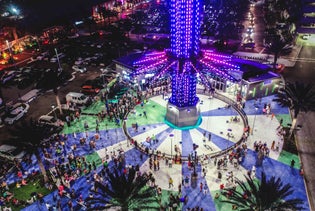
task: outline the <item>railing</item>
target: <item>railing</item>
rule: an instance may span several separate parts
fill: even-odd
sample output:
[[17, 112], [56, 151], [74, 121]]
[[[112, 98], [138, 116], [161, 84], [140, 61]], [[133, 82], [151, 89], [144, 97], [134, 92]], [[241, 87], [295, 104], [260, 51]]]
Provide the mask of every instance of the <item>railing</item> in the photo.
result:
[[[214, 97], [226, 103], [235, 109], [243, 120], [244, 128], [248, 127], [248, 119], [246, 114], [243, 109], [239, 107], [235, 101], [217, 92], [214, 92]], [[235, 147], [235, 146], [240, 144], [243, 140], [241, 137], [239, 141], [238, 141], [233, 145], [221, 151], [208, 154], [205, 154], [209, 157], [214, 158], [226, 154]], [[127, 138], [127, 143], [128, 141], [130, 142], [135, 141], [129, 134], [127, 130], [126, 122], [129, 112], [125, 115], [125, 121], [123, 121], [123, 123], [122, 127], [125, 134]], [[146, 147], [141, 144], [142, 143], [137, 143], [136, 148], [145, 153], [146, 151], [147, 153]], [[175, 156], [168, 155], [170, 154], [163, 153], [163, 157], [164, 156], [169, 159], [173, 159], [171, 158]], [[187, 161], [189, 157], [185, 156], [181, 156], [181, 161]], [[203, 95], [203, 90], [197, 90], [197, 93], [201, 94], [202, 93]], [[153, 151], [157, 152], [157, 149]]]

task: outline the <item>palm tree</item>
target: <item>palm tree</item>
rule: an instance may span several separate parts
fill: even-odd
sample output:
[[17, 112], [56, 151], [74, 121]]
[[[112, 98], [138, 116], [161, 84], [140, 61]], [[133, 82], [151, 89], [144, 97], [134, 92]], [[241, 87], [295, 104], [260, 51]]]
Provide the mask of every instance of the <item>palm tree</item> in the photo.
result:
[[31, 119], [30, 121], [23, 120], [21, 124], [17, 124], [14, 128], [10, 130], [12, 138], [4, 143], [24, 150], [27, 153], [25, 154], [30, 156], [35, 155], [41, 172], [44, 178], [44, 181], [47, 182], [48, 180], [47, 174], [40, 155], [40, 149], [43, 145], [45, 140], [46, 140], [54, 134], [56, 133], [56, 128], [47, 125], [41, 125], [37, 123]]
[[284, 107], [289, 107], [289, 109], [293, 111], [293, 118], [291, 127], [290, 131], [290, 135], [292, 135], [292, 133], [295, 128], [297, 122], [297, 118], [300, 112], [302, 112], [315, 111], [315, 93], [313, 89], [313, 85], [310, 84], [306, 85], [304, 83], [298, 82], [294, 82], [296, 83], [286, 83], [285, 87], [279, 90], [277, 94], [277, 98], [272, 100], [277, 102]]
[[160, 206], [158, 202], [154, 188], [146, 185], [150, 178], [146, 175], [136, 176], [135, 171], [130, 171], [126, 175], [116, 170], [114, 172], [109, 174], [107, 186], [100, 182], [95, 182], [96, 191], [92, 190], [95, 195], [94, 197], [89, 197], [87, 200], [89, 206], [88, 210], [100, 210], [109, 208], [120, 207], [122, 211], [133, 210], [159, 210]]
[[273, 68], [275, 69], [277, 64], [277, 60], [281, 53], [288, 43], [281, 35], [277, 34], [275, 35], [274, 35], [270, 43], [267, 43], [266, 46], [273, 54], [274, 52], [274, 57]]
[[261, 177], [262, 178], [260, 182], [255, 182], [251, 177], [245, 176], [246, 181], [244, 182], [237, 179], [236, 184], [240, 186], [240, 190], [234, 189], [225, 189], [222, 194], [229, 195], [228, 199], [221, 202], [229, 203], [238, 207], [238, 210], [247, 211], [260, 211], [271, 210], [275, 211], [286, 210], [301, 210], [304, 208], [300, 205], [304, 202], [300, 199], [287, 199], [293, 192], [294, 190], [290, 184], [284, 185], [280, 178], [275, 178], [273, 175], [268, 181], [264, 172], [262, 172]]
[[40, 87], [44, 90], [48, 90], [52, 89], [54, 94], [55, 94], [56, 103], [59, 110], [59, 112], [62, 116], [63, 113], [60, 99], [58, 91], [58, 85], [62, 82], [63, 82], [60, 77], [64, 72], [62, 69], [61, 72], [58, 72], [60, 71], [55, 69], [48, 72], [42, 77], [41, 82], [40, 80], [42, 87]]

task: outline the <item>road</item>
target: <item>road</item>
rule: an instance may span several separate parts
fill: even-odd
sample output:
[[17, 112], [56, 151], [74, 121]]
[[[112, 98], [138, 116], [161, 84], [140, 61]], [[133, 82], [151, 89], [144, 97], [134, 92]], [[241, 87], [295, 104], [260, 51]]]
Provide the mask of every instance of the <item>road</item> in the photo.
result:
[[315, 61], [313, 55], [315, 55], [315, 46], [310, 46], [304, 45], [306, 46], [303, 46], [296, 62], [296, 63], [295, 67], [291, 68], [287, 68], [283, 75], [287, 81], [293, 81], [291, 82], [297, 81], [301, 81], [306, 83], [310, 83], [315, 85]]

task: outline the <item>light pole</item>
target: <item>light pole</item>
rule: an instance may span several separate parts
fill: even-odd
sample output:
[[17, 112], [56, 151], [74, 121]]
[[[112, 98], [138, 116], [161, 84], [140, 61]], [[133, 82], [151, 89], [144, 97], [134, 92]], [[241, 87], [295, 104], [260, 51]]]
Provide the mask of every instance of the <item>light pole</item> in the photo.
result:
[[117, 130], [119, 125], [118, 124], [115, 128], [116, 138], [117, 144], [118, 142], [118, 131]]
[[55, 50], [54, 48], [55, 52], [58, 64], [59, 67], [58, 74], [60, 70], [61, 73], [62, 70], [60, 62], [58, 53], [56, 47]]
[[258, 108], [259, 107], [255, 107], [255, 114], [253, 124], [253, 126], [251, 131], [251, 135], [253, 135], [254, 128], [257, 114]]
[[119, 96], [115, 95], [116, 103], [116, 107], [118, 113], [119, 104], [118, 106], [118, 97]]
[[10, 44], [11, 43], [7, 40], [5, 41], [7, 46], [7, 47], [9, 51], [9, 58], [10, 62], [11, 62], [15, 61], [13, 60], [12, 51]]
[[57, 119], [57, 116], [55, 110], [55, 106], [53, 105], [51, 105], [51, 107], [53, 111], [55, 119]]
[[174, 134], [170, 134], [169, 136], [171, 139], [171, 160], [170, 167], [172, 167], [173, 160], [172, 156], [173, 146], [173, 140]]

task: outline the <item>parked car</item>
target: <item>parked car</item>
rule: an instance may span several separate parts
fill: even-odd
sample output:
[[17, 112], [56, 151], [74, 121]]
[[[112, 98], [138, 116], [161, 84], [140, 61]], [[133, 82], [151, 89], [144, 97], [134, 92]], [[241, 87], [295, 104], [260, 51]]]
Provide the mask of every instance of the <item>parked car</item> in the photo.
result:
[[275, 67], [275, 71], [278, 73], [283, 73], [285, 68], [285, 65], [283, 64], [277, 64]]
[[66, 95], [66, 101], [69, 102], [74, 103], [80, 105], [87, 105], [91, 104], [91, 99], [87, 96], [82, 93], [70, 92]]
[[85, 85], [81, 87], [81, 91], [82, 93], [91, 94], [98, 94], [100, 91], [100, 89], [91, 85]]
[[14, 146], [4, 144], [0, 146], [0, 157], [3, 158], [7, 159], [12, 161], [17, 159], [20, 160], [24, 157], [25, 153], [25, 151]]
[[17, 84], [18, 89], [24, 89], [28, 87], [33, 83], [33, 79], [29, 77], [21, 77], [19, 78], [15, 81]]
[[4, 84], [5, 84], [11, 80], [16, 76], [16, 71], [5, 71], [3, 75], [1, 77], [1, 83]]
[[72, 68], [74, 70], [77, 72], [84, 73], [87, 71], [86, 67], [75, 65], [73, 65]]
[[92, 80], [87, 80], [80, 86], [82, 87], [86, 85], [90, 85], [96, 88], [102, 89], [105, 88], [106, 84], [104, 80], [101, 78], [98, 77]]
[[38, 122], [38, 123], [46, 125], [49, 125], [57, 127], [62, 127], [64, 126], [64, 122], [62, 120], [58, 119], [55, 118], [55, 117], [47, 115], [43, 115], [39, 117]]
[[27, 112], [29, 108], [29, 105], [25, 103], [15, 103], [10, 109], [4, 120], [5, 123], [11, 125], [16, 121], [17, 121], [23, 117]]

